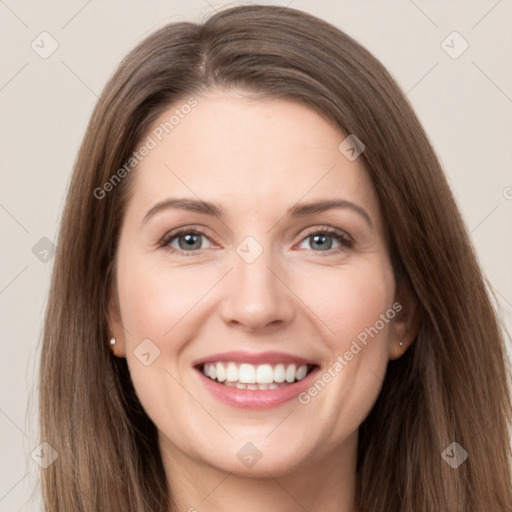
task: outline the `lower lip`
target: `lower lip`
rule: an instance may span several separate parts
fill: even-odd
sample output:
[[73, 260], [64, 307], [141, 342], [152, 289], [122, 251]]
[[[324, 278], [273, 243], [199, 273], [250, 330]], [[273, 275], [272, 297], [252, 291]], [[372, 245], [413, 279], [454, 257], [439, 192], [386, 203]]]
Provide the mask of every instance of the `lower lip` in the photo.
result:
[[315, 367], [305, 378], [300, 381], [272, 390], [257, 390], [241, 389], [224, 385], [210, 379], [203, 374], [200, 370], [196, 368], [202, 383], [207, 390], [215, 397], [222, 402], [231, 406], [248, 409], [265, 409], [275, 407], [295, 398], [302, 392], [311, 386], [319, 367]]

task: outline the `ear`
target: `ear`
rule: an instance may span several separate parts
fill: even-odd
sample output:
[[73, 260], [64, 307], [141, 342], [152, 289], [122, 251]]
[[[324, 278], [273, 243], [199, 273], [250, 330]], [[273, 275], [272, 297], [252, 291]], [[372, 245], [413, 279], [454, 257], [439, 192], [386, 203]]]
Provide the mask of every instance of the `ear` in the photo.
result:
[[393, 308], [397, 313], [392, 322], [388, 353], [389, 352], [389, 360], [397, 359], [401, 357], [414, 341], [419, 331], [419, 315], [418, 300], [408, 284], [401, 280], [397, 287]]
[[119, 302], [117, 294], [114, 290], [111, 290], [109, 297], [107, 319], [110, 331], [108, 343], [112, 337], [116, 340], [114, 345], [109, 347], [117, 357], [126, 357], [125, 338], [125, 331], [122, 324]]

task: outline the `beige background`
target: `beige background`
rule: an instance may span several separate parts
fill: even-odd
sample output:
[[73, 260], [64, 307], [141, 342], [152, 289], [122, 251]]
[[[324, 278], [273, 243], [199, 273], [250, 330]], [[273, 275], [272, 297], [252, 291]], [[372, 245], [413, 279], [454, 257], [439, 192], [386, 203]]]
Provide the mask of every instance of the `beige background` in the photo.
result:
[[[0, 267], [0, 294], [2, 347], [0, 361], [0, 511], [41, 511], [37, 496], [30, 495], [37, 484], [39, 468], [30, 456], [40, 441], [37, 437], [35, 387], [40, 331], [53, 261], [43, 236], [54, 243], [73, 162], [90, 114], [104, 84], [122, 58], [138, 41], [163, 24], [179, 20], [201, 21], [214, 8], [243, 2], [189, 1], [91, 1], [73, 2], [0, 0], [1, 65], [0, 70], [0, 131], [2, 183], [0, 198], [0, 215], [3, 258]], [[335, 24], [362, 43], [380, 59], [406, 91], [443, 164], [473, 238], [483, 267], [498, 298], [503, 320], [512, 332], [512, 66], [512, 0], [451, 1], [399, 0], [389, 1], [336, 1], [288, 0], [269, 2], [305, 10]], [[470, 44], [467, 50], [454, 60], [440, 45], [455, 30]], [[31, 48], [32, 41], [41, 46], [39, 34], [45, 30], [59, 43], [56, 51], [45, 60]], [[445, 43], [452, 54], [462, 48], [463, 40], [452, 34]], [[49, 36], [44, 36], [46, 49], [51, 48]]]

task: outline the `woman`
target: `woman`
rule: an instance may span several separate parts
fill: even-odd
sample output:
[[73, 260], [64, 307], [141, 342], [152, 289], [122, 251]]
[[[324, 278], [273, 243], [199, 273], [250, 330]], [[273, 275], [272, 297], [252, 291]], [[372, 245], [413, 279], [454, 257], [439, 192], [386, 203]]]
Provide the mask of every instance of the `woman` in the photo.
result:
[[41, 367], [41, 435], [60, 455], [42, 474], [46, 511], [306, 510], [375, 512], [434, 511], [512, 511], [509, 433], [511, 414], [503, 336], [465, 227], [438, 161], [407, 100], [382, 65], [350, 37], [325, 22], [297, 10], [266, 6], [244, 6], [221, 11], [201, 25], [182, 23], [168, 25], [146, 39], [126, 57], [106, 87], [93, 114], [77, 160], [63, 217], [46, 319]]

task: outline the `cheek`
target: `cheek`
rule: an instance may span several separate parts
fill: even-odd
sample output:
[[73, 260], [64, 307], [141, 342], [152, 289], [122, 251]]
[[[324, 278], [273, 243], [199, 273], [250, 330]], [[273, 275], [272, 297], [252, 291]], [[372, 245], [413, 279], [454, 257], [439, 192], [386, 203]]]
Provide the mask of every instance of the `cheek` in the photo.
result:
[[[388, 350], [392, 321], [396, 313], [392, 308], [394, 296], [394, 279], [391, 267], [386, 264], [386, 260], [376, 258], [372, 264], [341, 268], [337, 271], [316, 275], [310, 282], [315, 282], [315, 287], [310, 288], [304, 300], [319, 317], [317, 324], [325, 334], [324, 341], [332, 359], [322, 370], [313, 386], [302, 397], [302, 404], [315, 403], [325, 412], [327, 422], [334, 422], [341, 431], [352, 431], [363, 421], [378, 396], [388, 363]], [[331, 411], [338, 411], [335, 416]]]
[[[325, 326], [324, 331], [332, 349], [338, 353], [342, 353], [349, 349], [351, 341], [359, 337], [363, 339], [367, 329], [371, 328], [392, 305], [394, 296], [394, 279], [392, 271], [385, 258], [375, 258], [375, 261], [344, 267], [325, 269], [312, 275], [308, 276], [308, 286], [301, 286], [303, 292], [300, 297], [314, 311]], [[379, 331], [388, 332], [388, 323], [383, 329], [379, 321]]]
[[180, 367], [181, 355], [191, 337], [197, 324], [194, 320], [194, 313], [201, 310], [202, 299], [218, 278], [214, 271], [205, 267], [201, 270], [191, 267], [172, 268], [168, 261], [160, 259], [156, 264], [142, 255], [127, 255], [119, 259], [117, 280], [123, 324], [125, 328], [125, 341], [126, 359], [137, 395], [153, 421], [162, 415], [162, 406], [168, 411], [173, 410], [173, 404], [179, 403], [183, 398], [183, 391], [177, 381], [183, 378]]
[[139, 261], [134, 260], [119, 264], [118, 283], [122, 314], [126, 329], [138, 338], [143, 337], [158, 340], [168, 339], [171, 332], [181, 319], [187, 315], [199, 301], [209, 287], [207, 277], [203, 272], [188, 272], [178, 269], [171, 269], [165, 265], [149, 265], [144, 262], [142, 256]]
[[196, 294], [190, 282], [190, 275], [186, 278], [181, 272], [171, 272], [168, 267], [164, 272], [164, 265], [157, 266], [150, 265], [141, 257], [120, 258], [118, 268], [118, 288], [123, 324], [125, 328], [125, 346], [127, 363], [136, 394], [146, 412], [155, 424], [168, 421], [167, 412], [174, 410], [173, 405], [183, 399], [182, 389], [175, 380], [181, 378], [172, 362], [177, 360], [187, 337], [180, 335], [180, 321], [199, 298], [199, 290]]

